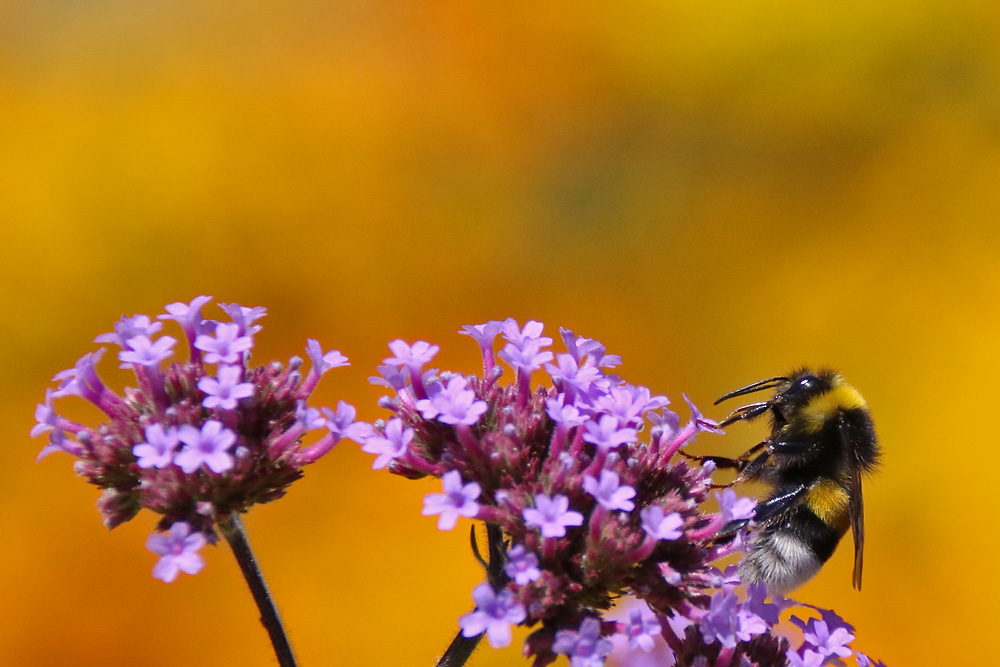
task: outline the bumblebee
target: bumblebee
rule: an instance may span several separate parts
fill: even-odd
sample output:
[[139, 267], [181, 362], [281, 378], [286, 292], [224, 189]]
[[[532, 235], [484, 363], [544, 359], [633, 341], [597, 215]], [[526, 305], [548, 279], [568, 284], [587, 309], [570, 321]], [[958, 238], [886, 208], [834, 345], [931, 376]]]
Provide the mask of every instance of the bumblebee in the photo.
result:
[[753, 519], [732, 521], [720, 531], [720, 537], [733, 534], [749, 523], [755, 524], [740, 571], [744, 583], [764, 582], [773, 593], [784, 594], [811, 579], [829, 558], [850, 526], [855, 548], [853, 586], [860, 591], [862, 575], [864, 538], [864, 515], [861, 477], [875, 469], [879, 462], [879, 448], [867, 404], [859, 392], [835, 372], [826, 369], [814, 371], [804, 368], [786, 377], [776, 377], [756, 382], [721, 396], [715, 403], [763, 390], [775, 390], [770, 399], [737, 408], [719, 424], [723, 427], [738, 421], [751, 421], [768, 414], [772, 423], [770, 436], [736, 459], [700, 457], [715, 462], [719, 468], [736, 468], [736, 481], [760, 481], [773, 486], [771, 494], [757, 505]]

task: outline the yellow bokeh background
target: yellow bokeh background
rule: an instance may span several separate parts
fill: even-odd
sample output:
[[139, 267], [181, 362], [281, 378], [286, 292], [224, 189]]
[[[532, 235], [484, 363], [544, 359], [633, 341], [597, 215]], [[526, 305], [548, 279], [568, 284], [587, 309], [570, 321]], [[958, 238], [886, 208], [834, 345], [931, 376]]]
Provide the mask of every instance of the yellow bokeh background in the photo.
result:
[[[167, 586], [149, 576], [155, 559], [143, 547], [156, 519], [145, 513], [109, 534], [93, 508], [98, 493], [75, 477], [64, 454], [33, 463], [42, 442], [28, 439], [34, 409], [54, 373], [71, 366], [121, 314], [160, 313], [164, 304], [204, 294], [270, 310], [254, 354], [258, 362], [301, 354], [309, 336], [350, 356], [353, 366], [328, 373], [316, 394], [320, 405], [348, 399], [369, 420], [384, 415], [367, 380], [395, 337], [442, 344], [436, 367], [477, 371], [476, 346], [454, 333], [464, 324], [514, 316], [596, 337], [625, 359], [621, 374], [679, 402], [684, 391], [711, 416], [723, 415], [710, 402], [725, 391], [804, 363], [835, 365], [868, 397], [885, 450], [885, 468], [866, 487], [868, 535], [864, 592], [851, 590], [849, 543], [796, 597], [838, 611], [858, 627], [857, 647], [894, 665], [974, 664], [996, 624], [994, 434], [1000, 307], [1000, 6], [986, 2], [637, 2], [633, 3], [337, 2], [62, 2], [4, 0], [0, 5], [0, 403], [5, 442], [0, 452], [0, 664], [21, 666], [272, 665], [273, 658], [238, 570], [226, 548], [209, 548], [205, 572]], [[450, 639], [481, 575], [468, 551], [468, 522], [445, 534], [420, 513], [421, 497], [439, 486], [370, 471], [371, 458], [347, 442], [309, 470], [282, 501], [253, 509], [246, 523], [303, 665], [431, 665]], [[726, 437], [701, 437], [698, 452], [733, 454], [754, 443], [762, 431], [738, 425]], [[519, 634], [508, 650], [481, 649], [473, 665], [519, 665]], [[106, 358], [101, 375], [118, 388], [129, 379]], [[67, 398], [58, 408], [83, 420], [97, 415]]]

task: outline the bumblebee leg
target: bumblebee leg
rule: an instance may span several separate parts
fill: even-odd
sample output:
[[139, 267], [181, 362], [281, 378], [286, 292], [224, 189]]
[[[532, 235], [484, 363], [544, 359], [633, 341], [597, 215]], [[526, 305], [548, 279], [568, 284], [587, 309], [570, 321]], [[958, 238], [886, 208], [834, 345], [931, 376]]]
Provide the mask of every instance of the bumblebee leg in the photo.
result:
[[694, 456], [681, 451], [680, 453], [687, 458], [701, 462], [710, 461], [714, 463], [717, 469], [736, 469], [737, 477], [731, 482], [727, 484], [713, 484], [710, 488], [728, 488], [741, 481], [754, 478], [759, 475], [770, 454], [769, 450], [764, 452], [752, 459], [748, 458], [767, 445], [769, 441], [765, 439], [737, 458], [733, 458], [714, 456]]
[[714, 456], [699, 456], [691, 455], [681, 451], [680, 453], [685, 457], [691, 460], [695, 460], [700, 462], [711, 461], [720, 469], [733, 468], [740, 469], [745, 466], [746, 462], [739, 459], [735, 459], [726, 457]]
[[780, 452], [785, 455], [790, 455], [805, 454], [812, 444], [806, 442], [791, 440], [776, 440], [771, 443], [769, 449], [772, 451]]
[[747, 459], [751, 455], [756, 453], [769, 444], [770, 440], [771, 439], [767, 439], [755, 445], [739, 457], [739, 459]]
[[744, 420], [750, 421], [763, 414], [773, 407], [773, 401], [766, 401], [743, 406], [732, 411], [723, 421], [719, 423], [719, 427], [723, 428], [737, 421]]
[[762, 472], [766, 463], [770, 456], [770, 451], [765, 451], [746, 463], [739, 471], [737, 478], [734, 482], [744, 481], [758, 478]]
[[729, 522], [718, 531], [713, 539], [719, 540], [720, 539], [724, 539], [733, 535], [750, 523], [748, 519], [740, 519], [738, 520], [734, 520]]
[[[703, 463], [707, 461], [714, 463], [717, 469], [724, 469], [733, 468], [739, 471], [746, 466], [746, 461], [731, 458], [714, 456], [694, 456], [681, 451], [680, 453], [686, 458]], [[708, 487], [712, 489], [728, 488], [734, 485], [740, 479], [739, 474], [733, 481], [726, 484], [712, 484]]]
[[715, 463], [717, 468], [734, 468], [741, 471], [752, 462], [748, 458], [757, 452], [768, 444], [770, 440], [766, 440], [759, 443], [736, 458], [713, 456], [696, 456], [688, 454], [681, 450], [679, 453], [689, 459], [701, 461], [711, 461]]
[[779, 515], [791, 507], [809, 491], [810, 485], [799, 485], [786, 490], [778, 495], [773, 496], [758, 504], [754, 514], [754, 521], [759, 523]]
[[[710, 461], [716, 464], [716, 468], [738, 468], [741, 463], [738, 459], [734, 459], [722, 457], [710, 456], [694, 456], [681, 451], [680, 453], [686, 458], [700, 462]], [[726, 484], [714, 484], [709, 485], [709, 489], [714, 489], [729, 488], [735, 484], [739, 478], [733, 480], [733, 481]]]

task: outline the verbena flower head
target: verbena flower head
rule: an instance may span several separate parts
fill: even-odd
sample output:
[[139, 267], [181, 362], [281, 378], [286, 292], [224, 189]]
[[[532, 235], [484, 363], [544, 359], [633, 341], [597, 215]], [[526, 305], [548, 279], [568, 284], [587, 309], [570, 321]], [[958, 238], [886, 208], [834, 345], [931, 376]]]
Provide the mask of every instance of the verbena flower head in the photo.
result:
[[[465, 327], [462, 332], [477, 342], [483, 357], [483, 377], [424, 371], [440, 348], [427, 342], [393, 341], [376, 382], [395, 391], [379, 402], [393, 414], [375, 423], [362, 449], [377, 456], [374, 466], [408, 478], [441, 477], [445, 493], [427, 496], [424, 514], [440, 514], [439, 529], [452, 529], [461, 516], [479, 519], [502, 529], [506, 556], [504, 567], [474, 589], [475, 610], [459, 619], [464, 636], [486, 632], [492, 646], [507, 644], [514, 623], [536, 628], [526, 641], [524, 652], [542, 666], [564, 654], [574, 666], [601, 665], [612, 650], [612, 638], [621, 637], [630, 651], [655, 651], [677, 664], [782, 666], [790, 661], [790, 643], [770, 632], [778, 617], [778, 602], [766, 602], [764, 589], [737, 595], [734, 576], [720, 572], [712, 562], [742, 549], [743, 534], [717, 544], [712, 538], [733, 518], [750, 516], [754, 503], [729, 491], [717, 495], [720, 512], [701, 510], [710, 493], [713, 464], [697, 465], [674, 455], [700, 432], [720, 432], [715, 423], [702, 417], [689, 401], [691, 417], [684, 427], [665, 399], [605, 371], [622, 363], [598, 342], [560, 330], [567, 352], [553, 354], [541, 323], [506, 321]], [[618, 598], [629, 593], [642, 601], [644, 612], [618, 620], [607, 614]], [[841, 636], [808, 627], [830, 656], [839, 656]], [[498, 358], [514, 371], [511, 382], [503, 383]], [[497, 334], [507, 341], [494, 353]]]
[[[711, 667], [754, 665], [832, 667], [845, 667], [844, 658], [853, 658], [853, 663], [861, 667], [873, 664], [867, 656], [850, 648], [847, 644], [854, 638], [850, 627], [831, 612], [779, 597], [762, 607], [766, 592], [762, 587], [736, 588], [725, 583], [711, 597], [708, 609], [695, 609], [689, 617], [668, 617], [660, 632], [656, 632], [657, 617], [645, 602], [630, 598], [608, 616], [616, 621], [620, 633], [611, 636], [614, 647], [610, 656], [614, 667], [669, 667], [673, 665], [704, 665]], [[807, 613], [819, 612], [824, 620], [809, 619], [808, 623], [794, 616], [789, 620], [804, 630], [804, 637], [795, 648], [788, 639], [775, 640], [775, 634], [789, 635], [787, 624], [778, 630], [779, 614], [797, 605]], [[823, 625], [835, 628], [828, 635], [819, 630], [819, 636], [808, 631]], [[840, 624], [826, 622], [835, 617]]]
[[[338, 351], [323, 353], [316, 341], [310, 340], [306, 350], [313, 365], [304, 379], [300, 370], [303, 361], [295, 356], [286, 364], [250, 365], [250, 354], [264, 309], [221, 304], [232, 322], [209, 321], [200, 314], [210, 297], [198, 297], [188, 304], [171, 303], [157, 321], [144, 315], [122, 318], [112, 333], [99, 335], [95, 341], [117, 345], [121, 367], [134, 371], [135, 383], [118, 396], [99, 379], [96, 368], [105, 348], [84, 355], [73, 369], [57, 374], [58, 389], [47, 391], [45, 402], [37, 407], [33, 438], [47, 433], [49, 441], [37, 458], [61, 451], [76, 457], [75, 472], [104, 491], [97, 505], [106, 526], [112, 528], [132, 518], [143, 507], [163, 515], [157, 528], [170, 536], [153, 535], [148, 547], [161, 556], [153, 575], [171, 582], [179, 571], [194, 573], [202, 567], [196, 550], [215, 537], [213, 527], [219, 519], [281, 497], [292, 482], [301, 477], [303, 466], [320, 458], [344, 436], [364, 443], [370, 429], [354, 420], [354, 408], [341, 402], [336, 413], [325, 409], [326, 418], [306, 402], [324, 371], [348, 362]], [[84, 398], [102, 410], [104, 419], [98, 426], [87, 426], [57, 415], [52, 400], [69, 396]], [[175, 320], [187, 341], [188, 360], [177, 359], [177, 339], [162, 333], [164, 320]], [[313, 444], [302, 444], [308, 430], [327, 429]]]

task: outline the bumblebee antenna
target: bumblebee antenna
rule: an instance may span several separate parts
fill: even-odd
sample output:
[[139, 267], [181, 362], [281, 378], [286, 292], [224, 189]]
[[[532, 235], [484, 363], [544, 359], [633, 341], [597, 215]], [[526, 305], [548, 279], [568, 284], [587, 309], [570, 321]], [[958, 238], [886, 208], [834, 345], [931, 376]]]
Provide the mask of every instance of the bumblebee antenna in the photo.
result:
[[728, 393], [718, 399], [714, 402], [714, 406], [728, 399], [755, 392], [767, 389], [772, 389], [782, 382], [786, 382], [790, 379], [783, 376], [779, 376], [768, 379], [759, 381]]

